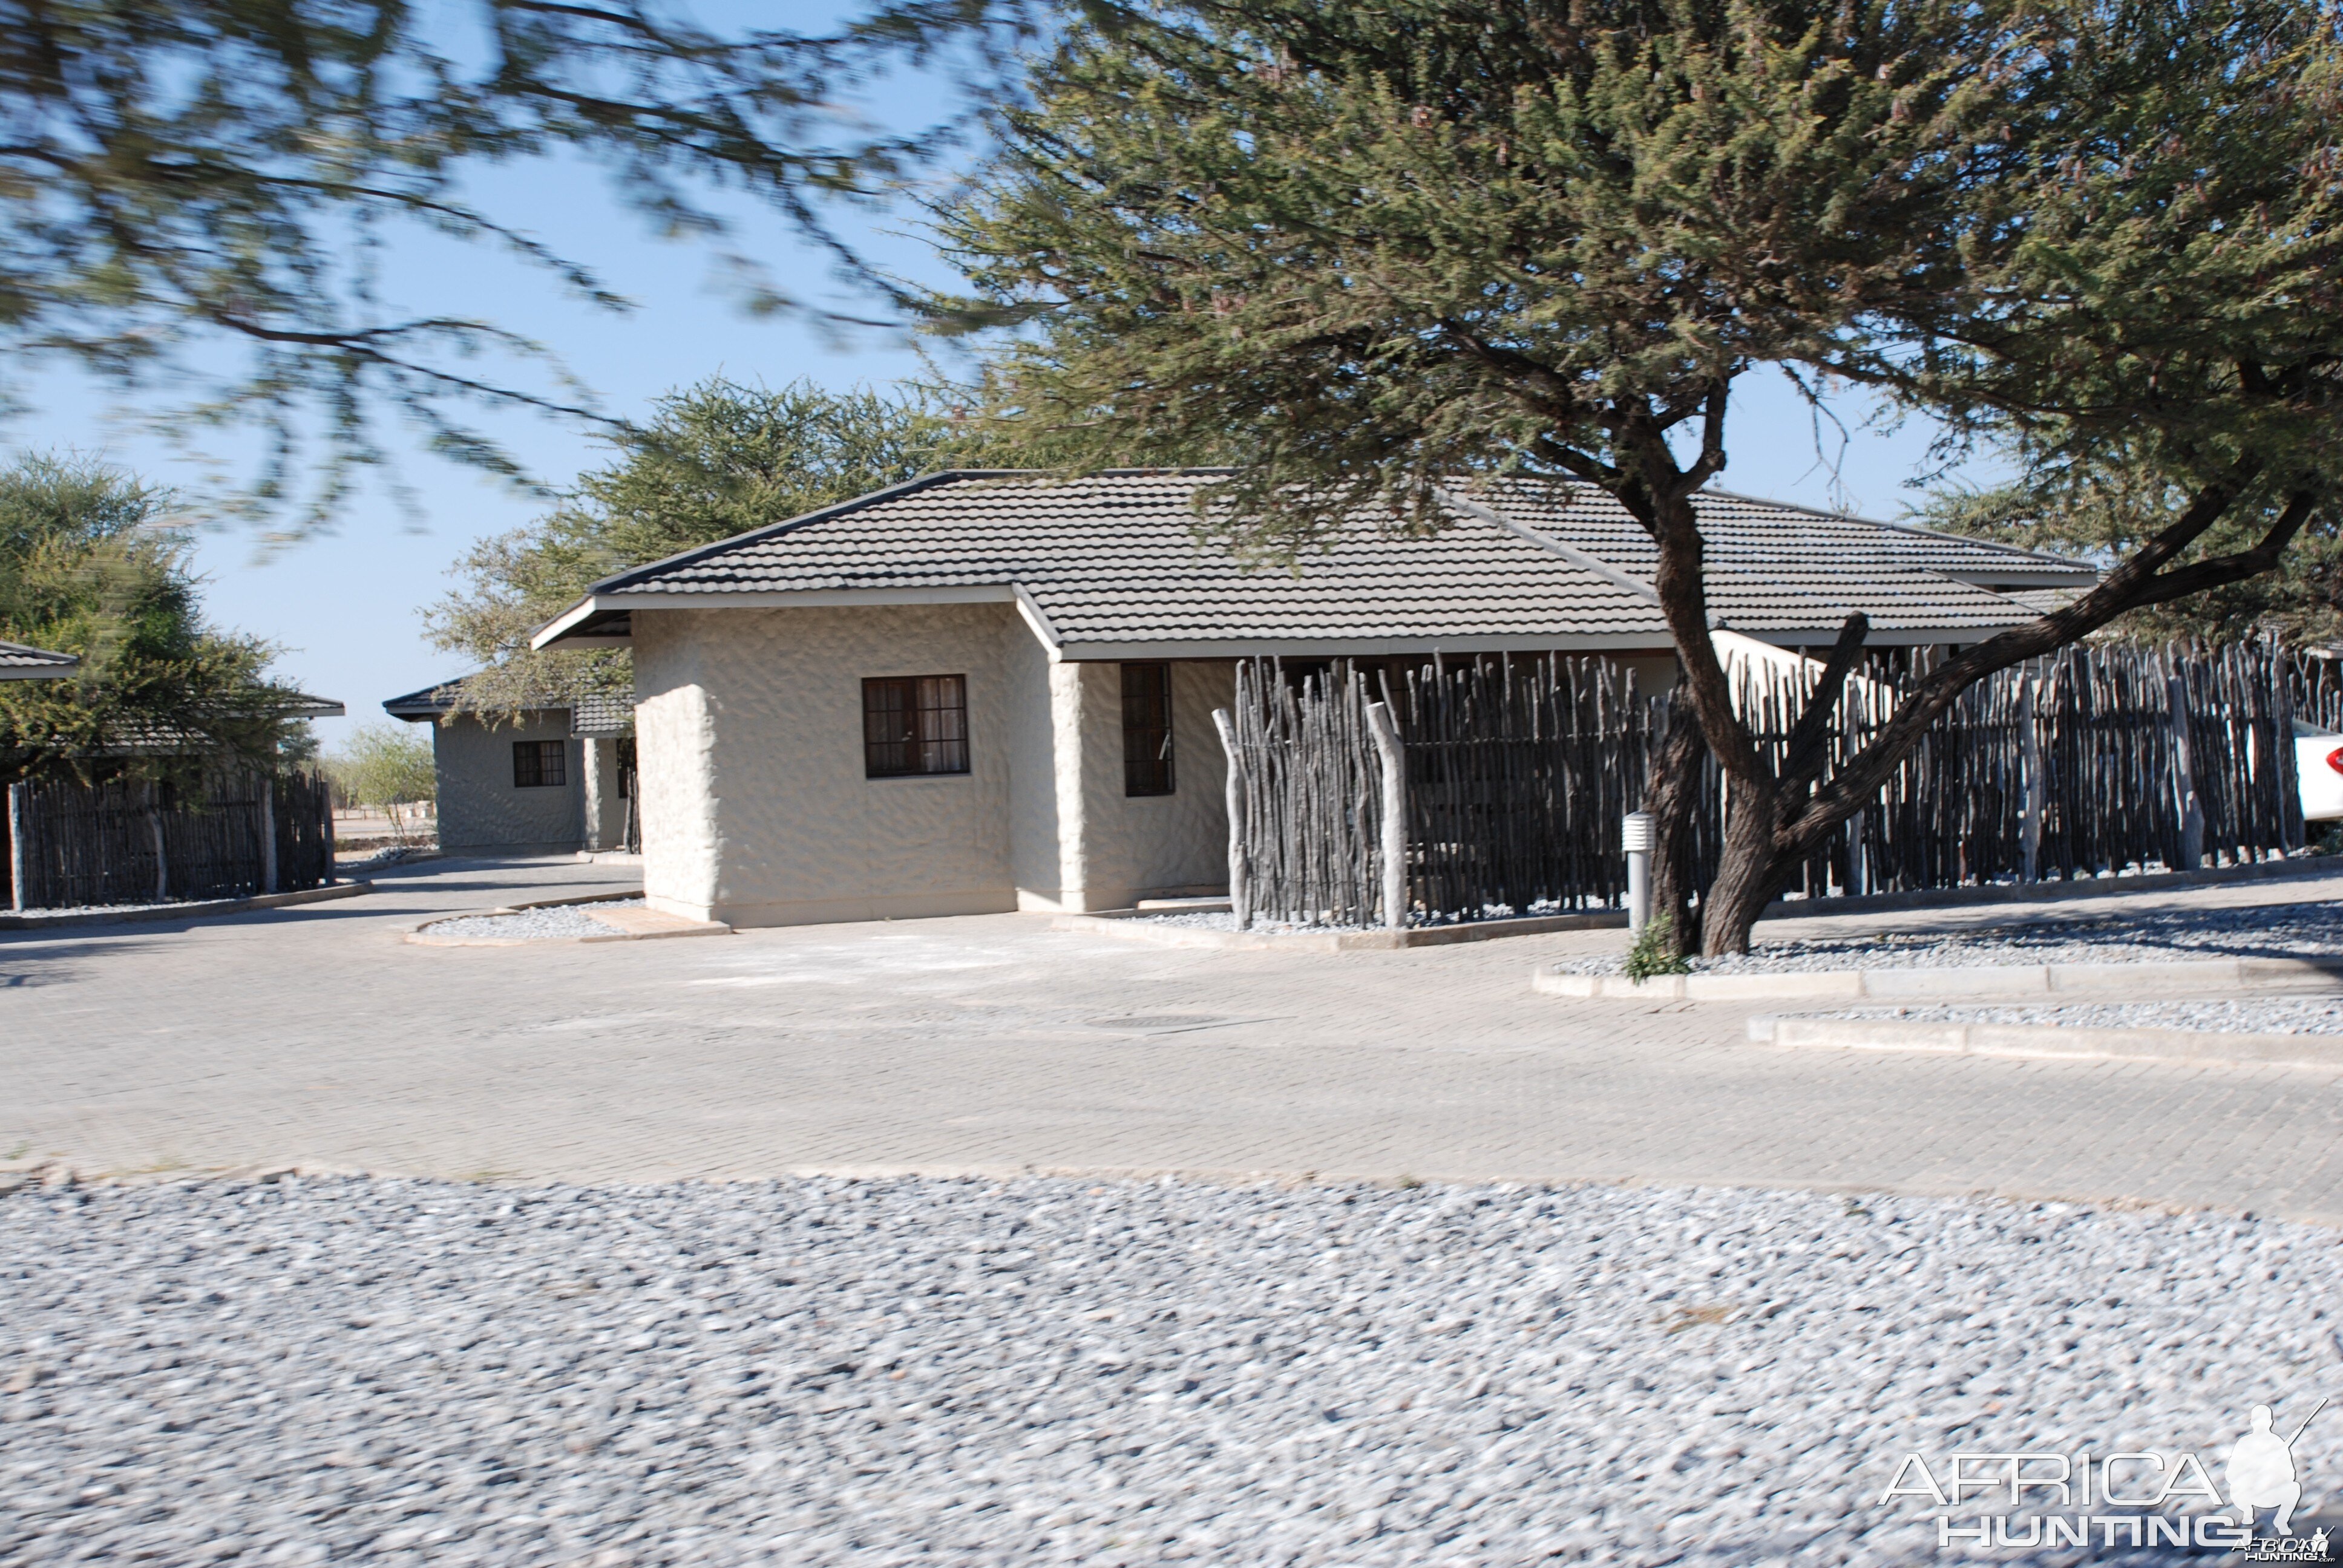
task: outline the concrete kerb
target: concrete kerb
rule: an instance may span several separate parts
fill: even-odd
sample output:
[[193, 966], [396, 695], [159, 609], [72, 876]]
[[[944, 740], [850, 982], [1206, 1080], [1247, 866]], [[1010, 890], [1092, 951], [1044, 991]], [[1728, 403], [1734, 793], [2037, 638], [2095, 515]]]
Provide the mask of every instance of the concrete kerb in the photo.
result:
[[2161, 1063], [2196, 1067], [2280, 1068], [2343, 1071], [2343, 1036], [2033, 1024], [1760, 1016], [1748, 1020], [1747, 1034], [1752, 1042], [1785, 1049], [1822, 1049], [2066, 1060], [2099, 1060]]
[[[1325, 951], [1413, 948], [1570, 930], [1625, 928], [1624, 911], [1608, 910], [1406, 928], [1225, 931], [1174, 925], [1148, 918], [1175, 911], [1161, 907], [1055, 914], [1052, 928], [1175, 947]], [[2044, 883], [1956, 888], [1903, 893], [1775, 901], [1760, 913], [1761, 921], [1986, 905], [2040, 903], [2124, 897], [2161, 890], [2268, 879], [2332, 876], [2343, 871], [2343, 862], [2332, 857], [2301, 857], [2185, 872], [2159, 872]], [[1580, 991], [1538, 984], [1556, 994], [1660, 998], [1660, 990]], [[1745, 1000], [1781, 995], [1863, 994], [1855, 991], [1779, 990], [1731, 993]], [[1178, 911], [1226, 911], [1223, 900]]]
[[2314, 994], [2343, 990], [2343, 960], [2225, 958], [2160, 962], [1875, 969], [1764, 974], [1687, 974], [1632, 980], [1623, 976], [1564, 972], [1558, 966], [1541, 969], [1533, 977], [1533, 989], [1550, 994], [1582, 999], [1741, 1001], [1795, 998], [1842, 998], [1904, 1001], [1971, 998], [2007, 999], [2043, 995], [2144, 996]]
[[728, 922], [692, 921], [642, 908], [587, 912], [590, 918], [613, 927], [608, 934], [570, 938], [486, 938], [433, 937], [429, 928], [450, 920], [518, 914], [535, 910], [616, 902], [641, 896], [638, 890], [597, 893], [534, 900], [458, 915], [439, 914], [403, 932], [403, 941], [417, 945], [442, 947], [544, 947], [732, 934], [734, 930]]
[[0, 912], [0, 930], [35, 930], [65, 927], [216, 917], [357, 897], [374, 890], [371, 881], [358, 880], [294, 891], [237, 899], [188, 901], [185, 903], [139, 906], [113, 910]]
[[[1623, 910], [1467, 922], [1450, 925], [1386, 929], [1307, 929], [1290, 930], [1222, 930], [1172, 924], [1155, 918], [1174, 911], [1151, 908], [1054, 915], [1051, 929], [1101, 934], [1170, 947], [1303, 951], [1381, 950], [1434, 946], [1565, 930], [1625, 927], [1626, 916]], [[1227, 910], [1224, 902], [1215, 907], [1216, 913]]]

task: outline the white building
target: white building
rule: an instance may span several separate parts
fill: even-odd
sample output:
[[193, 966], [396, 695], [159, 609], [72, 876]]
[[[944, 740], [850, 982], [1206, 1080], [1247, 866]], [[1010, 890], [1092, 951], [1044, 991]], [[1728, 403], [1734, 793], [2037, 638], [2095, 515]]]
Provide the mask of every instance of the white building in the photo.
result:
[[[1413, 660], [1492, 653], [1600, 652], [1635, 668], [1647, 687], [1673, 679], [1674, 656], [1649, 581], [1656, 550], [1624, 508], [1589, 487], [1514, 480], [1447, 497], [1449, 526], [1429, 538], [1396, 538], [1363, 519], [1292, 568], [1244, 568], [1219, 543], [1199, 543], [1192, 496], [1208, 474], [1120, 472], [1066, 483], [1028, 474], [954, 472], [930, 476], [609, 578], [538, 634], [538, 646], [631, 646], [646, 892], [653, 907], [685, 917], [759, 925], [1041, 909], [1096, 911], [1149, 898], [1225, 891], [1224, 761], [1210, 714], [1230, 699], [1238, 658]], [[1990, 544], [1711, 493], [1700, 498], [1716, 624], [1785, 648], [1828, 644], [1849, 609], [1867, 611], [1878, 647], [1967, 643], [2039, 613], [2022, 600], [2087, 584], [2088, 567]]]
[[438, 837], [442, 852], [499, 856], [619, 850], [631, 844], [632, 719], [623, 700], [593, 695], [548, 702], [508, 722], [491, 723], [469, 713], [451, 714], [458, 683], [448, 682], [389, 699], [382, 705], [389, 715], [408, 722], [430, 724], [434, 751]]

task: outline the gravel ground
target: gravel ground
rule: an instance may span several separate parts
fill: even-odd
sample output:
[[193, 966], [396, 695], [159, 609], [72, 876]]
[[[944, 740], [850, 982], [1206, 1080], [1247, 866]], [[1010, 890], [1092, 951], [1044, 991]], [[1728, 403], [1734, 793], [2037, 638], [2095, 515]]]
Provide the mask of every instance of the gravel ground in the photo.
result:
[[2318, 998], [2269, 998], [2242, 1000], [2177, 1000], [2048, 1005], [1946, 1005], [1858, 1008], [1805, 1016], [1909, 1020], [1914, 1021], [2068, 1025], [2080, 1027], [2159, 1028], [2208, 1031], [2298, 1034], [2343, 1034], [2343, 1000]]
[[[1895, 934], [1760, 943], [1748, 955], [1692, 960], [1694, 971], [1717, 974], [1809, 972], [1883, 968], [1957, 968], [2001, 964], [2138, 963], [2224, 957], [2343, 957], [2343, 902], [2327, 901], [2241, 908], [2166, 911], [2082, 920], [2068, 917], [1963, 932]], [[1554, 967], [1567, 973], [1616, 973], [1624, 968], [1624, 953], [1589, 955], [1564, 960]]]
[[[588, 906], [562, 905], [501, 915], [459, 917], [430, 923], [424, 930], [433, 937], [506, 940], [572, 940], [583, 937], [612, 935], [613, 928], [592, 918], [586, 910]], [[639, 898], [596, 900], [590, 907], [598, 910], [644, 906], [646, 900]]]
[[[2270, 1221], [1977, 1201], [1669, 1189], [1309, 1186], [900, 1180], [580, 1190], [307, 1178], [89, 1189], [29, 1187], [0, 1199], [0, 1562], [488, 1563], [1103, 1564], [1918, 1563], [1944, 1562], [1926, 1515], [1877, 1501], [1906, 1452], [2190, 1450], [2215, 1472], [2257, 1400], [2289, 1417], [2343, 1380], [2334, 1334], [2343, 1270], [2334, 1232]], [[2322, 1421], [2295, 1446], [2314, 1508], [2343, 1483], [2343, 1420]], [[1998, 1563], [2177, 1562], [2177, 1558], [2092, 1548], [1993, 1553]]]

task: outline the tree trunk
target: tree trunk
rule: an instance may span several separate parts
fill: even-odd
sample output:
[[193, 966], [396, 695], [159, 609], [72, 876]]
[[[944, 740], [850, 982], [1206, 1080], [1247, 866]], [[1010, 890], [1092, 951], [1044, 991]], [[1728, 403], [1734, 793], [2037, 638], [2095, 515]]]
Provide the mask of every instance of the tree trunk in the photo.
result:
[[1671, 703], [1668, 728], [1648, 778], [1643, 808], [1654, 818], [1652, 908], [1654, 921], [1664, 917], [1669, 921], [1670, 946], [1676, 954], [1690, 950], [1699, 940], [1698, 917], [1691, 901], [1695, 890], [1694, 829], [1707, 749], [1698, 721], [1687, 702]]
[[1779, 797], [1775, 787], [1736, 779], [1728, 786], [1724, 842], [1718, 869], [1703, 900], [1701, 926], [1703, 955], [1712, 957], [1748, 952], [1755, 922], [1795, 872], [1804, 857], [1802, 851], [1785, 850], [1778, 837]]

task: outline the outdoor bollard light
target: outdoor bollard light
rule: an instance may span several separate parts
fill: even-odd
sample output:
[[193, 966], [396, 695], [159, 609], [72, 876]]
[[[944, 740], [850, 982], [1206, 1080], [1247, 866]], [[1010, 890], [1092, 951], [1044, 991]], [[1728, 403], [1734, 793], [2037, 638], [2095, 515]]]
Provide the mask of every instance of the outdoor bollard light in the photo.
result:
[[1650, 916], [1650, 860], [1654, 837], [1653, 818], [1648, 812], [1636, 811], [1624, 814], [1622, 823], [1622, 840], [1627, 865], [1626, 895], [1629, 932], [1640, 933]]

